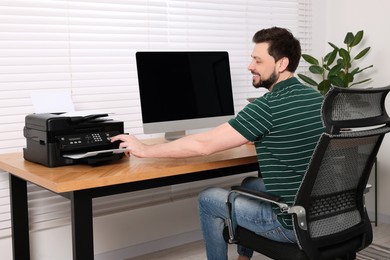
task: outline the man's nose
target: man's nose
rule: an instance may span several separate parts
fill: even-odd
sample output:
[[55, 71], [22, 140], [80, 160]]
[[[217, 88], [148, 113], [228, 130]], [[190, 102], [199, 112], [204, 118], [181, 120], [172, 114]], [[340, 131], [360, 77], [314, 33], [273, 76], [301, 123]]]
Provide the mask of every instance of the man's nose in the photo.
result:
[[249, 71], [253, 71], [254, 69], [253, 61], [249, 63], [248, 68]]

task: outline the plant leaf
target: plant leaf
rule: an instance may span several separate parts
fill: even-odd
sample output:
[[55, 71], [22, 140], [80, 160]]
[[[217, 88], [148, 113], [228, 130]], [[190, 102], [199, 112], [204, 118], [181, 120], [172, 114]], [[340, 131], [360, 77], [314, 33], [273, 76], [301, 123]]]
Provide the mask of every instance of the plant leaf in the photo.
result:
[[360, 71], [359, 72], [359, 67], [357, 67], [351, 71], [350, 74], [354, 75], [359, 73]]
[[353, 74], [349, 73], [346, 73], [345, 77], [344, 78], [344, 83], [346, 87], [348, 87], [350, 82], [353, 82], [354, 78]]
[[340, 48], [338, 47], [332, 43], [330, 42], [327, 43], [332, 47], [337, 50]]
[[331, 84], [336, 86], [345, 88], [346, 87], [343, 80], [339, 77], [335, 76], [331, 76], [329, 80], [330, 80]]
[[318, 87], [317, 87], [320, 92], [322, 95], [326, 94], [329, 90], [331, 86], [331, 82], [329, 80], [326, 80], [322, 81], [319, 85], [318, 83]]
[[349, 64], [351, 60], [351, 58], [349, 52], [343, 48], [342, 47], [339, 51], [339, 54], [343, 61], [344, 66]]
[[371, 66], [368, 66], [358, 71], [357, 73], [359, 73], [369, 68], [372, 68], [373, 66], [374, 65], [369, 65]]
[[318, 83], [312, 79], [302, 74], [298, 74], [298, 77], [310, 85], [314, 86], [318, 86]]
[[361, 84], [367, 82], [371, 80], [371, 78], [363, 80], [362, 81], [356, 82], [352, 84], [351, 84], [350, 88], [351, 87], [355, 85]]
[[332, 53], [333, 52], [330, 52], [326, 54], [323, 58], [323, 63], [327, 63], [327, 62], [329, 58]]
[[351, 47], [358, 45], [361, 41], [363, 37], [364, 32], [363, 31], [363, 30], [359, 31], [358, 31], [353, 40], [350, 46]]
[[339, 63], [337, 64], [329, 70], [328, 77], [329, 78], [333, 76], [337, 76], [341, 70], [342, 69], [342, 65], [343, 64]]
[[337, 56], [338, 50], [339, 49], [334, 49], [330, 54], [326, 64], [328, 65], [328, 66], [332, 64]]
[[344, 42], [348, 47], [351, 47], [351, 45], [354, 39], [354, 36], [352, 32], [348, 32], [345, 37]]
[[317, 74], [322, 75], [324, 70], [323, 68], [317, 65], [313, 65], [309, 67], [309, 71], [314, 74]]
[[319, 63], [317, 59], [310, 55], [306, 54], [302, 54], [302, 58], [307, 62], [310, 64], [315, 65], [319, 65]]
[[357, 55], [356, 56], [354, 59], [357, 60], [361, 58], [367, 54], [367, 53], [370, 49], [370, 47], [368, 47], [363, 50]]

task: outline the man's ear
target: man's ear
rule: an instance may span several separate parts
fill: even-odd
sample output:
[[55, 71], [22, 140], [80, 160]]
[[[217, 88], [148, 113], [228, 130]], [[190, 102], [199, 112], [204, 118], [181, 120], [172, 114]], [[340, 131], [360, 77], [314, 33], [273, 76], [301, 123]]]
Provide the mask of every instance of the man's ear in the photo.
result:
[[287, 68], [289, 64], [289, 59], [286, 57], [284, 57], [278, 60], [279, 65], [278, 63], [277, 67], [278, 71], [280, 72], [284, 72]]

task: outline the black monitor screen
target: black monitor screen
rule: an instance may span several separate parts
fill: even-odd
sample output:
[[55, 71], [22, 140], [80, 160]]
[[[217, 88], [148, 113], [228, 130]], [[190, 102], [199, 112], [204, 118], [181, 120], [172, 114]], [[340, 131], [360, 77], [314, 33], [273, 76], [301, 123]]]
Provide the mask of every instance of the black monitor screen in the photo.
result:
[[143, 123], [149, 123], [165, 121], [234, 115], [234, 109], [228, 52], [137, 52], [136, 57], [142, 113]]

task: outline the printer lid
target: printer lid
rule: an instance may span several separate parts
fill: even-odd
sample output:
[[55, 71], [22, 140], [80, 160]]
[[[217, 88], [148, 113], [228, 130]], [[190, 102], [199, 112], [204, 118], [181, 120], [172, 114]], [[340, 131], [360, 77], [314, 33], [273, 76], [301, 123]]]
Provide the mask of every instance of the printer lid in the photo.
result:
[[65, 113], [38, 113], [34, 114], [30, 114], [25, 117], [25, 127], [34, 129], [42, 131], [52, 131], [59, 130], [80, 124], [89, 123], [105, 122], [112, 119], [107, 118], [108, 114], [91, 114], [84, 116], [70, 116]]

